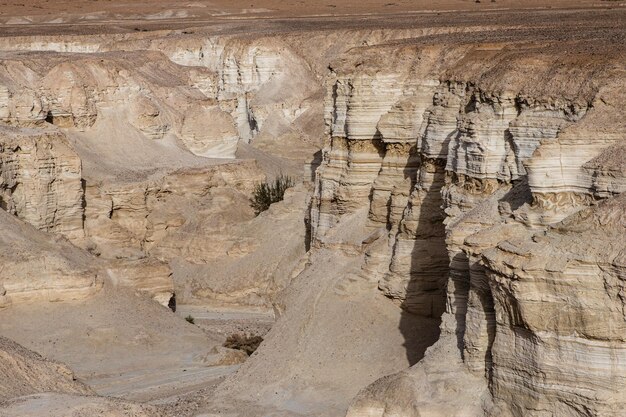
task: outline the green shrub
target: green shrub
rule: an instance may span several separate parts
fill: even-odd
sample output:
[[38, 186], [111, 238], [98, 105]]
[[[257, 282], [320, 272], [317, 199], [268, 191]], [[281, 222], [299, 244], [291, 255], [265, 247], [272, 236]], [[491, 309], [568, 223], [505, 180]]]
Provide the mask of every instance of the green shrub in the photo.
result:
[[189, 315], [185, 318], [186, 321], [192, 324], [195, 324], [195, 320], [193, 316]]
[[251, 201], [251, 205], [254, 210], [256, 215], [266, 210], [274, 203], [283, 200], [286, 189], [294, 186], [295, 182], [291, 177], [281, 174], [272, 182], [268, 182], [259, 184], [255, 187]]

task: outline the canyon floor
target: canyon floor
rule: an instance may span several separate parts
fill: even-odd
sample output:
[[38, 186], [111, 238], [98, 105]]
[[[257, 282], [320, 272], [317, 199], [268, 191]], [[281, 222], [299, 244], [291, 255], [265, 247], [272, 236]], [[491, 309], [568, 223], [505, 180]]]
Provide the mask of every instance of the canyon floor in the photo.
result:
[[[0, 0], [0, 416], [353, 417], [560, 417], [621, 416], [626, 405], [626, 193], [626, 1], [617, 0], [443, 0], [329, 0], [321, 3], [302, 0], [76, 0], [68, 1]], [[258, 186], [283, 175], [294, 181], [281, 200], [259, 214], [250, 205]], [[238, 335], [263, 337], [252, 355], [226, 341]]]

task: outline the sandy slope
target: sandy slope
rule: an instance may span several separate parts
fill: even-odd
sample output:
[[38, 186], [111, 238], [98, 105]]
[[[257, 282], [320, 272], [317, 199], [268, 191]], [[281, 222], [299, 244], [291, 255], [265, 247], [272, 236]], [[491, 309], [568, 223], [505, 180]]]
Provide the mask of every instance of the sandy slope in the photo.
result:
[[[120, 290], [107, 289], [90, 299], [83, 302], [23, 304], [0, 312], [0, 333], [50, 358], [66, 363], [74, 370], [79, 378], [89, 384], [100, 394], [132, 397], [135, 390], [142, 393], [135, 396], [145, 400], [171, 395], [187, 385], [195, 385], [200, 381], [205, 382], [221, 376], [226, 370], [212, 370], [206, 366], [220, 362], [221, 355], [214, 349], [222, 344], [221, 338], [210, 337], [199, 328], [186, 322], [183, 318], [152, 301]], [[170, 384], [178, 374], [181, 378], [174, 384]], [[152, 391], [147, 388], [156, 385], [162, 386]], [[193, 378], [187, 377], [186, 372], [193, 374]]]
[[[215, 396], [205, 407], [213, 412], [232, 412], [240, 416], [320, 415], [329, 416], [341, 415], [347, 407], [347, 400], [357, 393], [359, 386], [406, 367], [418, 360], [438, 336], [438, 321], [405, 314], [390, 301], [376, 291], [376, 284], [359, 277], [363, 254], [356, 250], [321, 249], [312, 252], [306, 267], [287, 290], [282, 301], [282, 315], [250, 361], [245, 363], [236, 374], [219, 387]], [[340, 236], [354, 242], [355, 248], [365, 236], [359, 235], [360, 225], [348, 222]], [[404, 325], [416, 330], [412, 336], [407, 336]]]

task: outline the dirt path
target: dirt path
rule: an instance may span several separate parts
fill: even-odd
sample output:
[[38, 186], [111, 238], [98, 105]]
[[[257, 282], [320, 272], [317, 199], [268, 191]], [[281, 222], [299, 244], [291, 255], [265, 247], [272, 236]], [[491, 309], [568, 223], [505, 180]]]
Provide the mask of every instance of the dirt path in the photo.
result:
[[243, 334], [259, 336], [264, 336], [272, 327], [276, 319], [273, 311], [265, 309], [241, 308], [217, 308], [205, 306], [179, 305], [177, 308], [176, 314], [184, 318], [191, 316], [197, 326], [201, 328], [211, 336], [216, 338], [220, 338], [225, 341], [228, 336], [235, 334]]
[[231, 308], [216, 308], [207, 306], [185, 305], [178, 305], [176, 309], [176, 314], [183, 317], [190, 315], [196, 319], [203, 320], [215, 320], [219, 321], [234, 320], [254, 320], [262, 322], [273, 322], [275, 318], [274, 312], [266, 309], [261, 309], [243, 308], [239, 309]]
[[110, 396], [143, 402], [164, 403], [175, 397], [199, 390], [214, 381], [235, 372], [240, 365], [220, 366], [193, 366], [183, 367], [170, 367], [158, 370], [146, 369], [125, 373], [91, 379], [86, 381], [99, 395]]

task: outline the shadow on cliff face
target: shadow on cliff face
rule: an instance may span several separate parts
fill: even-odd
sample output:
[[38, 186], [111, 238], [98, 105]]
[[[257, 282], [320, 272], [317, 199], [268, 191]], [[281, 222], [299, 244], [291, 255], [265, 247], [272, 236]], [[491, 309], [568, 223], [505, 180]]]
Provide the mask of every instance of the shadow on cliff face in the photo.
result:
[[[399, 328], [405, 339], [406, 354], [410, 364], [413, 365], [422, 359], [427, 348], [438, 340], [440, 332], [441, 317], [444, 311], [446, 303], [446, 285], [449, 268], [449, 264], [445, 240], [443, 202], [440, 191], [444, 183], [445, 167], [445, 160], [422, 161], [422, 166], [432, 177], [432, 182], [429, 187], [420, 191], [420, 207], [412, 209], [420, 210], [413, 248], [411, 252], [410, 276], [406, 291], [406, 297], [401, 306], [402, 310]], [[419, 175], [419, 171], [411, 175]]]
[[424, 356], [427, 349], [431, 346], [439, 339], [440, 331], [440, 325], [441, 319], [429, 318], [403, 310], [401, 314], [400, 329], [405, 341], [403, 345], [406, 351], [406, 355], [411, 367], [420, 361]]

